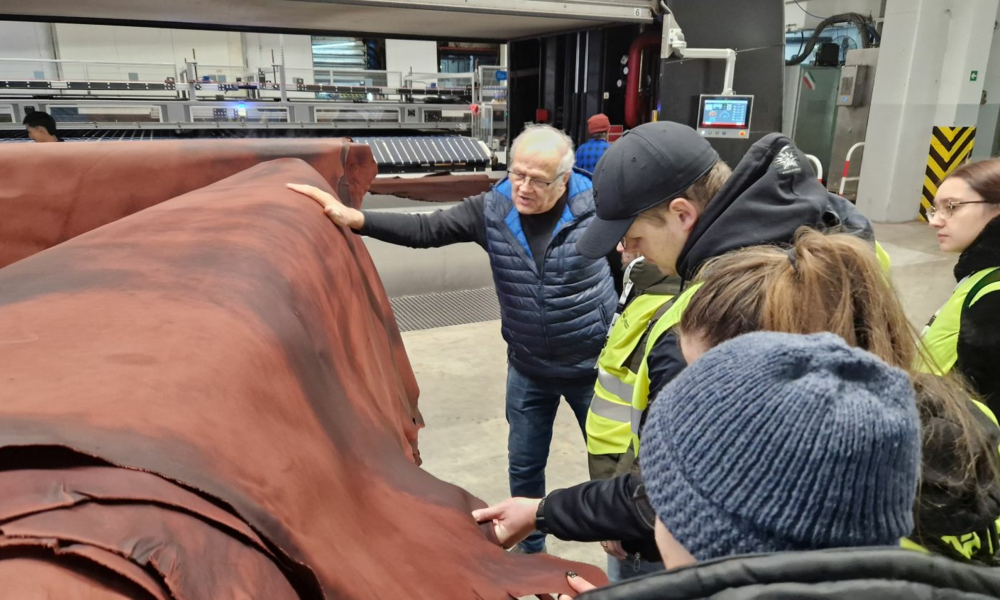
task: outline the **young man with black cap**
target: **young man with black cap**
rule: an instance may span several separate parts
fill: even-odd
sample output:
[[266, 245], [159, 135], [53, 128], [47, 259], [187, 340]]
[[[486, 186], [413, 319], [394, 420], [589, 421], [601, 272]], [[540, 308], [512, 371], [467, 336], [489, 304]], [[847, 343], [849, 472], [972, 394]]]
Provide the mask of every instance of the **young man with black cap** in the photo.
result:
[[[873, 241], [872, 225], [849, 202], [826, 191], [813, 174], [804, 155], [783, 134], [771, 134], [754, 144], [733, 172], [721, 159], [709, 143], [691, 128], [670, 121], [642, 125], [621, 138], [605, 154], [593, 175], [597, 217], [576, 245], [584, 256], [600, 256], [621, 242], [627, 250], [641, 254], [665, 274], [691, 281], [707, 260], [741, 248], [765, 244], [789, 245], [799, 227], [836, 228]], [[493, 520], [501, 543], [509, 545], [536, 527], [562, 539], [587, 542], [621, 538], [626, 551], [650, 560], [658, 556], [653, 535], [655, 516], [646, 499], [638, 469], [608, 480], [590, 482], [553, 492], [541, 500], [512, 499], [473, 514], [481, 522]], [[633, 451], [638, 454], [639, 438], [649, 401], [687, 366], [673, 330], [696, 286], [689, 286], [654, 318], [633, 395], [632, 410]]]

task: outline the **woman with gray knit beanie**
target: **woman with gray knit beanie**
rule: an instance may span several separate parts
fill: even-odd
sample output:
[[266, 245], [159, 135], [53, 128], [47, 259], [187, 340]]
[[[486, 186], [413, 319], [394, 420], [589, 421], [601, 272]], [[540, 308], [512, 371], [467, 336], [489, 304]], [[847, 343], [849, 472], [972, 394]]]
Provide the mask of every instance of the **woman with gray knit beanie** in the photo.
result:
[[906, 548], [929, 551], [956, 559], [994, 566], [1000, 564], [1000, 483], [997, 452], [1000, 436], [995, 417], [987, 406], [976, 400], [955, 374], [943, 378], [917, 371], [928, 360], [899, 300], [867, 246], [850, 236], [805, 231], [798, 235], [793, 248], [757, 247], [729, 254], [708, 264], [700, 275], [702, 280], [679, 325], [682, 349], [687, 360], [693, 361], [708, 349], [739, 335], [762, 330], [793, 333], [834, 332], [852, 345], [870, 351], [890, 365], [905, 369], [913, 378], [922, 425], [923, 461], [918, 499], [914, 509], [914, 529], [902, 543]]
[[[649, 414], [640, 451], [646, 489], [656, 513], [655, 538], [667, 571], [727, 556], [859, 547], [894, 546], [913, 529], [913, 512], [921, 461], [920, 421], [909, 375], [830, 333], [806, 335], [760, 332], [738, 336], [697, 357], [691, 353], [688, 367], [660, 393]], [[576, 591], [587, 591], [593, 587], [570, 572], [568, 581]]]
[[840, 337], [826, 333], [805, 336], [765, 332], [744, 335], [719, 345], [694, 362], [658, 396], [647, 422], [641, 454], [646, 488], [657, 514], [656, 537], [667, 569], [731, 555], [799, 551], [832, 548], [897, 545], [913, 528], [913, 508], [920, 468], [920, 424], [909, 376], [865, 351], [848, 346]]

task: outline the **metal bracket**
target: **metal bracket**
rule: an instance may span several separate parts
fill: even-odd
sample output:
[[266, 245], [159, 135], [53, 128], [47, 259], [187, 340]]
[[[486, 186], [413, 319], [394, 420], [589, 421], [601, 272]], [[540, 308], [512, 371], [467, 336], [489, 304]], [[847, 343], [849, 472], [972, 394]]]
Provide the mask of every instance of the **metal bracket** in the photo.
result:
[[722, 95], [734, 95], [733, 83], [735, 74], [735, 66], [737, 55], [735, 49], [715, 49], [689, 48], [682, 30], [673, 14], [662, 0], [660, 6], [664, 9], [663, 24], [663, 37], [661, 45], [661, 59], [667, 59], [673, 56], [684, 59], [713, 59], [726, 60], [727, 64]]

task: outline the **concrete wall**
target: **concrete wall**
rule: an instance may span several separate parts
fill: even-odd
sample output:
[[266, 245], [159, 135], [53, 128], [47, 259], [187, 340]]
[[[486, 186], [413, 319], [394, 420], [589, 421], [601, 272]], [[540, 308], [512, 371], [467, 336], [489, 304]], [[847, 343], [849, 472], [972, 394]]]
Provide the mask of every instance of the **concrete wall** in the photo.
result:
[[[0, 58], [21, 59], [52, 59], [56, 58], [52, 37], [52, 26], [48, 24], [0, 21]], [[0, 76], [12, 78], [34, 78], [39, 73], [48, 78], [59, 77], [55, 65], [39, 62], [18, 62], [0, 62]]]
[[[240, 33], [226, 32], [67, 24], [56, 24], [55, 29], [56, 48], [60, 58], [71, 60], [148, 63], [169, 63], [175, 65], [178, 71], [184, 69], [184, 59], [193, 59], [195, 49], [201, 75], [225, 74], [231, 82], [244, 65], [244, 55]], [[240, 67], [233, 70], [227, 67]]]
[[[978, 118], [980, 102], [993, 38], [993, 24], [978, 10], [958, 10], [974, 4], [968, 0], [957, 0], [948, 12], [948, 41], [939, 78], [938, 107], [935, 116], [935, 124], [959, 126], [975, 126]], [[971, 71], [977, 71], [979, 75], [978, 82], [971, 81]], [[996, 16], [992, 10], [990, 16]]]
[[439, 66], [437, 54], [437, 43], [432, 41], [396, 40], [386, 39], [386, 70], [401, 72], [404, 76], [411, 71], [415, 73], [437, 73]]
[[984, 84], [984, 90], [987, 96], [986, 104], [980, 106], [977, 122], [977, 139], [972, 156], [974, 160], [981, 160], [993, 156], [997, 156], [1000, 150], [997, 146], [1000, 115], [1000, 31], [994, 31], [988, 59], [988, 66], [986, 72], [979, 72]]
[[[86, 73], [80, 66], [64, 65], [59, 72], [54, 66], [46, 66], [41, 63], [25, 63], [5, 66], [0, 61], [0, 72], [11, 77], [31, 77], [36, 70], [43, 69], [49, 78], [87, 76], [96, 78], [127, 79], [130, 73], [137, 73], [141, 79], [160, 79], [185, 69], [184, 61], [197, 57], [200, 75], [225, 75], [228, 82], [262, 67], [270, 76], [272, 59], [286, 65], [288, 78], [301, 77], [312, 83], [312, 36], [204, 31], [110, 26], [8, 22], [0, 21], [0, 58], [59, 58], [65, 60], [140, 63], [166, 63], [169, 67], [89, 67]], [[302, 97], [313, 98], [314, 94], [301, 94]]]
[[53, 27], [49, 24], [0, 21], [0, 58], [34, 58], [51, 59], [55, 58], [51, 32]]
[[[889, 0], [866, 140], [866, 159], [862, 166], [858, 205], [865, 214], [877, 221], [902, 222], [917, 217], [923, 184], [930, 138], [934, 126], [967, 126], [976, 124], [980, 98], [998, 4], [996, 0]], [[970, 81], [970, 70], [979, 70], [979, 81]]]
[[[313, 65], [311, 36], [168, 29], [94, 25], [29, 23], [0, 21], [0, 58], [58, 58], [66, 60], [141, 63], [168, 63], [174, 65], [178, 72], [184, 68], [184, 60], [198, 58], [200, 75], [226, 75], [228, 82], [243, 74], [242, 70], [270, 69], [273, 49], [276, 62], [282, 62], [282, 45], [289, 78], [298, 77], [310, 79]], [[411, 72], [434, 73], [438, 71], [437, 43], [432, 41], [391, 40], [386, 40], [386, 69], [404, 74]], [[127, 78], [126, 68], [122, 74], [108, 73], [101, 76]], [[149, 78], [158, 79], [163, 75], [156, 69]], [[139, 72], [140, 78], [146, 79], [146, 74]], [[34, 65], [21, 68], [35, 70]], [[31, 71], [19, 76], [31, 76]], [[46, 76], [58, 77], [54, 72]]]

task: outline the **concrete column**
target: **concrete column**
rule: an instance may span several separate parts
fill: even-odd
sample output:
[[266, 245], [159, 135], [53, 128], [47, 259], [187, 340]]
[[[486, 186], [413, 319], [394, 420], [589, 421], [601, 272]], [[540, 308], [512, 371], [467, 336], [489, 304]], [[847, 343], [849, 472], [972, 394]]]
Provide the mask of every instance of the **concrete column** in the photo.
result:
[[1000, 0], [888, 0], [878, 67], [877, 71], [858, 196], [858, 207], [874, 221], [902, 222], [912, 220], [917, 217], [933, 127], [975, 126], [979, 115], [979, 104]]
[[[1000, 27], [993, 34], [987, 70], [985, 74], [984, 89], [986, 96], [986, 102], [980, 106], [979, 117], [977, 123], [977, 140], [972, 156], [973, 160], [981, 160], [993, 156], [997, 156], [1000, 150], [997, 146], [998, 138], [997, 134], [1000, 129]], [[997, 20], [1000, 21], [1000, 14], [998, 14]]]

